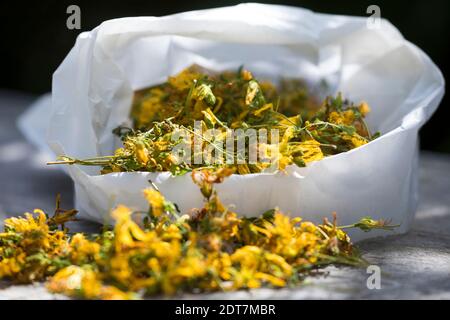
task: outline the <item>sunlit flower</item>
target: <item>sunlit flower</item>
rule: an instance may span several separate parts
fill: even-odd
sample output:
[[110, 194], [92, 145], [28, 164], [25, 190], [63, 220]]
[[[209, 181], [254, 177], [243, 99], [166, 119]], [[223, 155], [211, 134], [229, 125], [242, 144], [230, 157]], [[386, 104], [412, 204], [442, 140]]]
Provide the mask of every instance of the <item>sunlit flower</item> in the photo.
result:
[[144, 191], [144, 195], [150, 206], [152, 210], [152, 214], [156, 217], [157, 217], [161, 216], [164, 212], [164, 206], [165, 202], [164, 198], [159, 191], [157, 191], [153, 189], [145, 189]]

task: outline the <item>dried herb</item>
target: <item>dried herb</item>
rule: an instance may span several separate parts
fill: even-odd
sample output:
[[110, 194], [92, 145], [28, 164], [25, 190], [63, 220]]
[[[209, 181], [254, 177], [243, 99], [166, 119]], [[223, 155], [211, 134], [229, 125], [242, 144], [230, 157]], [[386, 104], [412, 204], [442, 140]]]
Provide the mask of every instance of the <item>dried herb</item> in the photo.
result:
[[189, 215], [179, 216], [176, 205], [166, 200], [156, 188], [144, 189], [144, 196], [149, 204], [149, 211], [137, 213], [124, 206], [118, 206], [111, 214], [116, 223], [112, 230], [104, 229], [99, 235], [70, 234], [67, 229], [59, 230], [53, 226], [63, 224], [73, 219], [76, 212], [63, 210], [59, 206], [59, 199], [54, 217], [50, 218], [40, 210], [36, 210], [34, 215], [27, 213], [24, 217], [5, 219], [5, 231], [0, 234], [0, 279], [8, 279], [22, 283], [45, 281], [50, 291], [78, 298], [95, 299], [131, 299], [158, 294], [172, 295], [184, 292], [207, 292], [221, 290], [233, 290], [266, 286], [278, 288], [299, 283], [310, 271], [328, 264], [339, 264], [355, 266], [367, 265], [365, 261], [354, 249], [349, 237], [343, 230], [347, 228], [359, 228], [365, 231], [378, 228], [389, 229], [393, 227], [382, 221], [375, 221], [367, 217], [352, 226], [338, 227], [335, 216], [332, 223], [325, 219], [324, 224], [319, 225], [286, 216], [277, 209], [271, 210], [256, 218], [242, 218], [225, 206], [218, 197], [214, 186], [232, 173], [231, 169], [225, 168], [218, 170], [193, 170], [192, 175], [193, 181], [198, 185], [205, 199], [205, 206], [200, 209], [193, 209]]
[[[348, 151], [363, 145], [377, 137], [371, 134], [364, 120], [370, 109], [366, 102], [355, 105], [346, 100], [339, 94], [335, 97], [328, 97], [320, 104], [314, 94], [309, 93], [305, 84], [298, 80], [283, 79], [278, 87], [268, 81], [257, 81], [249, 71], [240, 68], [238, 72], [213, 73], [197, 66], [192, 66], [162, 84], [136, 93], [131, 112], [134, 128], [120, 127], [113, 131], [122, 137], [123, 145], [114, 155], [81, 160], [66, 156], [59, 157], [58, 161], [48, 164], [73, 164], [102, 166], [102, 173], [140, 171], [169, 171], [176, 175], [204, 167], [229, 168], [239, 174], [256, 173], [275, 169], [283, 170], [289, 165], [305, 166], [309, 162], [320, 160], [324, 157]], [[267, 133], [276, 131], [277, 135], [268, 134], [265, 140], [259, 139], [242, 152], [239, 148], [239, 136], [235, 132], [239, 129], [244, 137], [250, 132]], [[258, 150], [258, 159], [251, 159], [250, 150]], [[233, 148], [228, 148], [230, 140]], [[196, 161], [200, 155], [201, 161]], [[195, 121], [199, 124], [196, 128]]]

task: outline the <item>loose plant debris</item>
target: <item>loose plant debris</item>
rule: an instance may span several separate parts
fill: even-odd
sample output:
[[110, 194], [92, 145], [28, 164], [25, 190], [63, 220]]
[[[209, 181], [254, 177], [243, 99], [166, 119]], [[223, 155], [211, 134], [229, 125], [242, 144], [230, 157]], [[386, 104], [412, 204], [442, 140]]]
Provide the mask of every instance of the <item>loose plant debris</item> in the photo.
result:
[[0, 279], [8, 279], [17, 283], [28, 283], [45, 280], [47, 288], [52, 292], [85, 299], [133, 299], [155, 295], [174, 295], [186, 292], [206, 292], [271, 287], [277, 288], [299, 284], [309, 273], [329, 264], [363, 266], [367, 264], [354, 247], [345, 231], [349, 228], [358, 228], [364, 231], [375, 229], [390, 230], [395, 227], [384, 221], [376, 221], [367, 217], [352, 225], [338, 227], [335, 215], [332, 222], [325, 219], [323, 224], [317, 225], [298, 218], [291, 218], [276, 209], [270, 210], [256, 218], [243, 218], [225, 206], [220, 200], [214, 187], [233, 172], [229, 167], [216, 170], [193, 170], [192, 175], [193, 182], [198, 185], [205, 200], [203, 209], [194, 209], [187, 215], [180, 215], [175, 204], [170, 202], [154, 187], [142, 191], [149, 204], [149, 210], [145, 212], [135, 212], [124, 206], [119, 206], [110, 213], [115, 220], [114, 228], [105, 227], [100, 234], [70, 233], [64, 226], [67, 222], [75, 220], [76, 210], [61, 210], [58, 197], [55, 213], [51, 218], [37, 208], [33, 214], [6, 219], [4, 230], [0, 235]]
[[[113, 131], [123, 139], [123, 146], [112, 155], [87, 159], [77, 159], [67, 156], [60, 156], [58, 160], [48, 164], [73, 164], [102, 166], [101, 173], [143, 171], [154, 172], [169, 171], [178, 176], [199, 168], [228, 168], [239, 174], [257, 173], [275, 169], [283, 170], [290, 165], [304, 166], [310, 162], [359, 147], [376, 138], [378, 134], [372, 135], [364, 120], [370, 109], [367, 103], [354, 104], [346, 100], [339, 94], [335, 97], [327, 97], [321, 104], [315, 95], [309, 93], [305, 84], [299, 80], [283, 79], [277, 87], [272, 82], [256, 80], [250, 71], [241, 68], [236, 72], [214, 73], [195, 65], [170, 78], [165, 83], [136, 93], [130, 115], [133, 122], [133, 128], [119, 127]], [[262, 134], [276, 131], [276, 135], [268, 134], [265, 139], [254, 141], [249, 149], [258, 150], [258, 159], [251, 159], [250, 150], [240, 151], [236, 129], [245, 136], [252, 130]]]

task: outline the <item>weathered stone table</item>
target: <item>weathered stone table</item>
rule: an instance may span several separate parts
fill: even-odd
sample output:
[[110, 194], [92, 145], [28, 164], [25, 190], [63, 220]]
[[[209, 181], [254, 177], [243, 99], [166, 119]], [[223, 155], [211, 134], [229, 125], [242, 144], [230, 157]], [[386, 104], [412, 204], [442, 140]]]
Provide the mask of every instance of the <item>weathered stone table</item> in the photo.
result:
[[[324, 270], [324, 275], [310, 278], [300, 287], [280, 290], [262, 289], [229, 293], [222, 293], [182, 296], [188, 299], [371, 299], [450, 299], [450, 156], [423, 152], [421, 156], [421, 203], [411, 232], [405, 235], [365, 241], [358, 244], [365, 258], [381, 268], [381, 289], [368, 290], [366, 283], [368, 276], [366, 270], [343, 267], [329, 267]], [[73, 190], [70, 178], [57, 169], [45, 166], [46, 158], [24, 140], [16, 128], [15, 119], [36, 97], [0, 90], [0, 221], [9, 215], [20, 214], [38, 207], [51, 212], [54, 208], [54, 197], [58, 192], [62, 194], [64, 208], [72, 208]], [[0, 282], [0, 299], [60, 299], [65, 297], [48, 293], [42, 285], [12, 286], [5, 282]], [[97, 226], [84, 221], [79, 227], [69, 226], [72, 231], [93, 230]]]

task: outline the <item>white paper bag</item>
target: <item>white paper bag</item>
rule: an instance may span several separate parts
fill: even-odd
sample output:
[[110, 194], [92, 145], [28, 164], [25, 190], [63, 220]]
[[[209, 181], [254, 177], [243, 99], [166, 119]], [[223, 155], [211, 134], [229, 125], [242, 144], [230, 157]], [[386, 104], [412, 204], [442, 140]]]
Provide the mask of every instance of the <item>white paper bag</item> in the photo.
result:
[[[310, 164], [305, 168], [290, 166], [287, 173], [234, 175], [217, 187], [222, 201], [244, 215], [258, 215], [271, 208], [278, 207], [287, 213], [317, 222], [336, 210], [340, 224], [352, 223], [367, 215], [377, 218], [391, 219], [402, 226], [395, 232], [400, 233], [408, 230], [418, 202], [418, 130], [435, 111], [444, 93], [444, 80], [439, 70], [421, 50], [404, 39], [395, 27], [383, 19], [380, 29], [368, 29], [366, 18], [319, 14], [307, 10], [281, 6], [254, 4], [243, 4], [238, 6], [191, 12], [162, 17], [141, 17], [117, 19], [105, 22], [92, 31], [80, 34], [74, 47], [53, 76], [52, 109], [48, 132], [48, 143], [56, 155], [68, 155], [81, 158], [112, 154], [118, 143], [111, 130], [127, 121], [134, 90], [158, 84], [194, 63], [217, 71], [237, 68], [242, 64], [258, 77], [273, 78], [278, 76], [306, 78], [313, 83], [325, 79], [331, 85], [332, 93], [340, 91], [353, 102], [367, 101], [372, 108], [367, 120], [371, 129], [381, 131], [383, 136], [362, 147]], [[100, 176], [98, 168], [71, 166], [67, 170], [75, 182], [77, 207], [85, 218], [101, 222], [109, 221], [109, 210], [120, 202], [140, 211], [148, 208], [140, 190], [149, 187], [150, 178], [168, 199], [178, 204], [182, 211], [203, 206], [199, 189], [193, 184], [189, 175], [174, 178], [168, 173], [114, 173]], [[366, 234], [356, 231], [352, 235], [357, 239], [386, 234], [385, 230]]]

